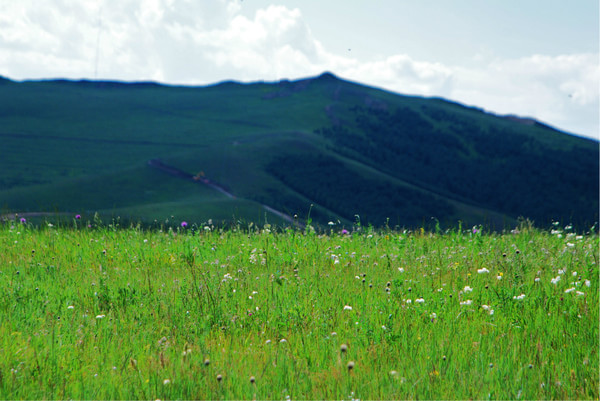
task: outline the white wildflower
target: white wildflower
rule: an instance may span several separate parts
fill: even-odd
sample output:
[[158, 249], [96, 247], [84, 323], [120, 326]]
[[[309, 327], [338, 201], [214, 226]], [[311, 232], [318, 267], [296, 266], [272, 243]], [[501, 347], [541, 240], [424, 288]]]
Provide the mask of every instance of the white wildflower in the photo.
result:
[[518, 300], [523, 300], [525, 298], [525, 294], [521, 294], [517, 296], [513, 296], [513, 299]]
[[565, 293], [569, 293], [575, 290], [575, 287], [570, 287], [572, 288], [569, 288], [564, 291]]
[[502, 276], [498, 275], [497, 277], [496, 275], [497, 280], [502, 280]]
[[534, 280], [535, 282], [539, 282], [541, 280], [540, 277], [536, 277]]
[[589, 280], [585, 280], [584, 283], [585, 286], [590, 287], [591, 285], [591, 281]]
[[74, 309], [74, 306], [72, 305], [70, 305], [66, 308], [69, 309]]
[[426, 301], [422, 298], [417, 298], [416, 300], [415, 298], [415, 303], [423, 303]]
[[489, 270], [488, 269], [484, 267], [485, 268], [478, 269], [477, 272], [478, 274], [489, 273]]
[[560, 275], [556, 276], [555, 278], [551, 279], [551, 283], [555, 285], [557, 285], [557, 284], [561, 279]]
[[402, 273], [403, 271], [404, 273], [404, 268], [400, 267], [399, 266], [398, 271]]
[[577, 291], [575, 292], [577, 296], [584, 296], [585, 294], [585, 293], [581, 291]]
[[343, 308], [343, 310], [352, 310], [353, 308], [351, 306], [347, 305], [346, 304]]
[[98, 316], [97, 314], [96, 319], [101, 319], [105, 318], [105, 315], [103, 314], [99, 315]]
[[472, 304], [472, 300], [468, 300], [460, 302], [460, 305], [467, 305], [467, 306]]
[[469, 286], [465, 286], [463, 290], [463, 292], [467, 293], [468, 292], [472, 292], [473, 290], [474, 289]]

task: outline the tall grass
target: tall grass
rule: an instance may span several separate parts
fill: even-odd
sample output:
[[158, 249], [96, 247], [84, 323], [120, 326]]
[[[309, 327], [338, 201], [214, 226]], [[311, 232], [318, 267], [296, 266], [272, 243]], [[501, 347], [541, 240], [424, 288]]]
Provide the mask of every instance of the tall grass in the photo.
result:
[[598, 238], [595, 234], [579, 235], [563, 229], [547, 232], [525, 227], [504, 235], [458, 230], [444, 234], [364, 230], [344, 235], [337, 228], [324, 235], [266, 228], [220, 230], [212, 226], [150, 232], [139, 229], [91, 228], [77, 220], [72, 228], [45, 227], [40, 229], [17, 223], [0, 225], [0, 396], [4, 399], [380, 399], [599, 399]]

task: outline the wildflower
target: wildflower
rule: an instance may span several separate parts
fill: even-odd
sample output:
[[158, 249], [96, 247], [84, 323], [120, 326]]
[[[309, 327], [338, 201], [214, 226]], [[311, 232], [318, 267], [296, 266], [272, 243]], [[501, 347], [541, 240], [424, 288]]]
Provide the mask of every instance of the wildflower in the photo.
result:
[[189, 225], [188, 224], [186, 221], [182, 221], [181, 223], [181, 227], [184, 228], [185, 228]]
[[75, 217], [75, 219], [80, 220], [82, 216], [79, 214], [78, 213]]
[[521, 294], [517, 296], [513, 296], [513, 299], [518, 300], [523, 300], [525, 298], [525, 294]]
[[27, 221], [23, 216], [20, 220], [20, 222], [21, 224], [25, 224]]
[[584, 296], [585, 294], [585, 293], [581, 291], [577, 291], [575, 292], [577, 296]]
[[570, 287], [572, 288], [569, 288], [564, 291], [565, 293], [569, 293], [575, 290], [575, 287]]
[[472, 300], [468, 300], [460, 302], [460, 305], [467, 305], [467, 306], [472, 304]]
[[566, 273], [566, 269], [559, 269], [558, 272], [559, 275], [565, 274]]
[[271, 343], [271, 340], [269, 339], [267, 340], [266, 340], [265, 344], [267, 345]]
[[585, 280], [584, 283], [585, 286], [590, 287], [591, 285], [591, 281], [589, 280]]
[[332, 226], [336, 224], [332, 221], [329, 221], [328, 224], [330, 226]]
[[502, 280], [502, 276], [501, 275], [497, 275], [499, 276], [496, 276], [497, 280]]
[[539, 282], [541, 279], [538, 277], [537, 276], [534, 280], [534, 282]]
[[404, 272], [404, 268], [400, 267], [399, 266], [398, 270], [400, 273]]
[[488, 312], [489, 315], [493, 315], [494, 314], [494, 310], [488, 305], [485, 305], [485, 304], [481, 306], [481, 308]]
[[469, 286], [465, 286], [463, 290], [463, 292], [468, 293], [466, 292], [471, 292], [474, 290]]
[[348, 346], [346, 344], [342, 344], [340, 347], [340, 352], [344, 353], [347, 352]]
[[163, 385], [169, 385], [171, 383], [170, 379], [164, 379], [163, 381]]
[[105, 315], [103, 314], [99, 315], [98, 316], [97, 314], [96, 319], [101, 319], [105, 318]]
[[222, 381], [223, 377], [221, 374], [218, 374], [216, 377], [217, 381], [220, 382]]
[[574, 247], [575, 245], [573, 243], [567, 242], [566, 245], [568, 247]]
[[346, 304], [343, 308], [343, 310], [352, 310], [353, 308], [351, 306], [347, 305]]
[[286, 343], [288, 341], [284, 338], [283, 338], [278, 342], [282, 343]]
[[210, 361], [207, 357], [204, 361], [204, 365], [207, 366], [210, 364]]
[[347, 365], [347, 369], [350, 371], [355, 367], [355, 363], [353, 361], [349, 361]]
[[417, 298], [416, 300], [415, 298], [415, 303], [423, 303], [426, 301], [422, 298]]
[[345, 235], [349, 234], [349, 231], [345, 229], [342, 229], [341, 234], [343, 235]]
[[560, 280], [561, 279], [560, 275], [556, 276], [555, 278], [551, 279], [551, 283], [555, 285], [557, 285], [557, 284]]
[[437, 318], [437, 314], [434, 312], [433, 311], [430, 315], [431, 320], [432, 319], [436, 319]]
[[256, 379], [255, 378], [254, 376], [251, 376], [250, 379], [249, 378], [251, 384], [254, 384]]
[[489, 270], [488, 269], [484, 267], [485, 268], [478, 269], [477, 272], [478, 274], [489, 273]]
[[66, 308], [69, 309], [74, 309], [74, 306], [72, 305], [70, 305]]

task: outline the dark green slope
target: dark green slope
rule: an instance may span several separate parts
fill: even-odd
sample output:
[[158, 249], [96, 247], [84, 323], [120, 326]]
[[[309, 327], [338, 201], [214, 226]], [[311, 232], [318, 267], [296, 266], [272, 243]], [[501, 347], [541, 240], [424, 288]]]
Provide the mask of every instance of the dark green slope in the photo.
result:
[[296, 213], [302, 221], [309, 213], [318, 222], [336, 221], [348, 225], [357, 219], [376, 225], [419, 227], [438, 220], [443, 224], [487, 224], [499, 229], [523, 215], [544, 226], [555, 220], [586, 226], [598, 220], [598, 143], [562, 133], [535, 121], [496, 116], [444, 100], [403, 96], [341, 80], [328, 73], [318, 77], [295, 81], [246, 84], [226, 82], [206, 87], [184, 87], [142, 83], [71, 81], [16, 82], [0, 80], [0, 207], [5, 212], [48, 212], [116, 214], [145, 221], [170, 219], [191, 221], [226, 220], [289, 222]]

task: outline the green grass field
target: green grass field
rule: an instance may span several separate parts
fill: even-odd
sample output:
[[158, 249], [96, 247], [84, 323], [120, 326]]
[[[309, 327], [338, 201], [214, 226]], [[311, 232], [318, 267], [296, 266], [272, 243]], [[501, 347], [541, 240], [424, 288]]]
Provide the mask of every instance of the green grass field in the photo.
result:
[[373, 230], [363, 227], [347, 234], [335, 223], [324, 233], [248, 225], [224, 230], [208, 224], [152, 231], [106, 225], [72, 217], [66, 226], [46, 225], [37, 227], [18, 220], [0, 225], [0, 399], [599, 399], [599, 244], [597, 234], [581, 234], [557, 225], [553, 231], [541, 231], [524, 224], [512, 232], [497, 234], [457, 229], [445, 232]]

